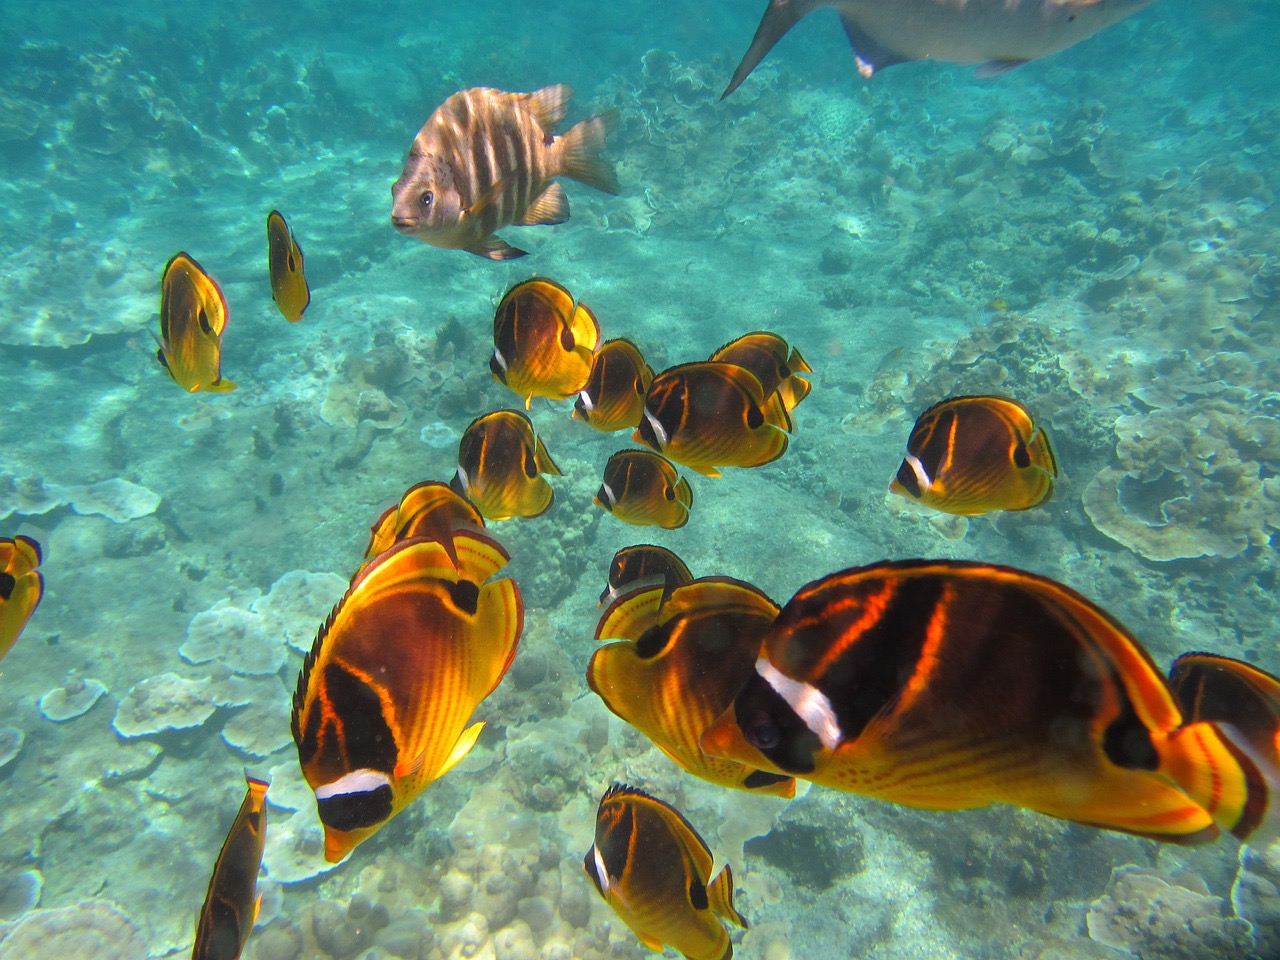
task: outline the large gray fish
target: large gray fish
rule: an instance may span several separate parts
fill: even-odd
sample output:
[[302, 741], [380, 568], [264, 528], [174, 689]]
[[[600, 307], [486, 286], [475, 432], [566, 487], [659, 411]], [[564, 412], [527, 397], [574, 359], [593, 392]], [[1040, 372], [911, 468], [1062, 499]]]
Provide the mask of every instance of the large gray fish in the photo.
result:
[[987, 77], [1072, 46], [1149, 5], [1154, 0], [771, 0], [751, 44], [721, 99], [733, 92], [785, 34], [806, 15], [821, 7], [835, 7], [853, 49], [859, 73], [865, 77], [896, 63], [927, 59], [979, 65], [978, 75]]
[[555, 85], [530, 93], [509, 93], [486, 87], [456, 92], [437, 108], [417, 134], [398, 180], [393, 185], [392, 223], [400, 232], [441, 248], [460, 249], [494, 260], [514, 259], [526, 254], [496, 236], [496, 231], [507, 225], [557, 224], [570, 218], [565, 190], [550, 178], [563, 175], [610, 193], [618, 193], [618, 182], [610, 164], [598, 156], [618, 118], [616, 109], [588, 118], [557, 137], [553, 129], [563, 118], [573, 91], [568, 85]]

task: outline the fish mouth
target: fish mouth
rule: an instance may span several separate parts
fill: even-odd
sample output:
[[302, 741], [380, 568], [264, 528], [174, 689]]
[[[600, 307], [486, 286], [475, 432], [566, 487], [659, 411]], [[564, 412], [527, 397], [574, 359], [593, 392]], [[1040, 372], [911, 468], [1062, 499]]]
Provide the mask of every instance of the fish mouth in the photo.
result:
[[418, 222], [417, 218], [407, 217], [399, 217], [392, 215], [391, 220], [392, 224], [396, 230], [402, 233], [412, 233], [416, 231]]

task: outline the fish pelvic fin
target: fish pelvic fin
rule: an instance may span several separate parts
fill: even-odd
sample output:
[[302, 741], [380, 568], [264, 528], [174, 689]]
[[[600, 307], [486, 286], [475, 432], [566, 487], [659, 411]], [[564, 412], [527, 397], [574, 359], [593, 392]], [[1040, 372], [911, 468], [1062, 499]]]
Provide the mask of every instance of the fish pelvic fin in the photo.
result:
[[727, 864], [709, 885], [707, 892], [710, 909], [716, 914], [745, 929], [749, 927], [747, 920], [738, 912], [733, 903], [734, 887], [731, 867]]
[[566, 222], [570, 216], [568, 201], [562, 186], [553, 181], [529, 206], [521, 217], [516, 221], [516, 225], [552, 225]]
[[572, 127], [554, 142], [555, 160], [552, 167], [560, 175], [566, 176], [609, 194], [619, 194], [620, 188], [616, 174], [611, 163], [597, 155], [605, 148], [607, 135], [619, 126], [620, 116], [618, 109], [614, 108], [584, 120]]
[[851, 16], [841, 13], [841, 22], [853, 52], [858, 72], [864, 78], [868, 79], [880, 70], [899, 63], [906, 62], [908, 58], [885, 46], [867, 34]]
[[1183, 726], [1169, 734], [1166, 747], [1161, 753], [1161, 769], [1193, 800], [1203, 808], [1217, 825], [1251, 845], [1264, 845], [1280, 837], [1280, 772], [1270, 760], [1252, 746], [1242, 732], [1230, 724], [1202, 721]]
[[463, 249], [470, 253], [495, 261], [505, 261], [519, 258], [527, 255], [527, 251], [511, 246], [495, 234], [493, 234]]

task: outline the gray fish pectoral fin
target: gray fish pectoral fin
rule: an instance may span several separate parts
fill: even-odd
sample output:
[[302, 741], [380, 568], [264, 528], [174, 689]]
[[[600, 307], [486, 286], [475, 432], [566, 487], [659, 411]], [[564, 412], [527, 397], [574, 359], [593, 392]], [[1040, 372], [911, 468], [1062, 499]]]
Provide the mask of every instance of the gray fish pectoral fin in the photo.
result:
[[975, 75], [979, 78], [987, 78], [1001, 75], [1017, 68], [1029, 61], [1025, 59], [1011, 59], [1009, 60], [993, 60], [980, 65], [976, 68]]
[[853, 52], [859, 74], [865, 78], [870, 78], [875, 72], [899, 63], [907, 62], [911, 59], [880, 43], [865, 32], [856, 21], [846, 14], [841, 14], [840, 19]]
[[527, 255], [527, 251], [513, 247], [494, 234], [470, 246], [463, 248], [467, 252], [492, 260], [499, 261], [511, 260]]

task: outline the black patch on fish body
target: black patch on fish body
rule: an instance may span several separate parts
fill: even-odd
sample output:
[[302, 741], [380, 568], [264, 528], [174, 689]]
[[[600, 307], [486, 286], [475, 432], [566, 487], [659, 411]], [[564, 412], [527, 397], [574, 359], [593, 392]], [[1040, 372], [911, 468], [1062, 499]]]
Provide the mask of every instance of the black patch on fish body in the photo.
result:
[[709, 909], [709, 901], [706, 885], [694, 874], [690, 879], [688, 887], [689, 902], [695, 909], [700, 911]]
[[583, 864], [584, 870], [593, 883], [601, 897], [605, 896], [602, 878], [599, 877], [595, 858], [596, 847], [593, 845], [584, 857]]
[[1024, 469], [1030, 467], [1031, 463], [1030, 455], [1025, 442], [1020, 437], [1014, 445], [1012, 458], [1015, 466]]
[[1131, 702], [1121, 687], [1122, 701], [1122, 713], [1107, 726], [1103, 734], [1102, 747], [1108, 759], [1119, 767], [1129, 769], [1153, 771], [1158, 769], [1160, 760], [1149, 731], [1138, 718]]
[[453, 603], [455, 607], [469, 616], [473, 616], [477, 613], [480, 590], [479, 585], [467, 580], [461, 580], [449, 586], [449, 592]]
[[0, 600], [7, 601], [9, 600], [16, 585], [16, 578], [10, 573], [6, 571], [0, 571]]
[[916, 499], [921, 498], [922, 492], [915, 471], [907, 461], [903, 460], [896, 475], [896, 479], [906, 492]]
[[663, 449], [662, 445], [659, 441], [652, 424], [646, 416], [641, 421], [637, 427], [637, 432], [641, 440], [655, 450], [659, 450]]
[[672, 636], [669, 624], [656, 624], [646, 629], [635, 641], [634, 652], [643, 661], [657, 656], [669, 647]]
[[500, 382], [505, 385], [507, 382], [507, 377], [506, 368], [499, 358], [500, 354], [496, 352], [491, 357], [489, 363], [489, 367], [493, 376]]
[[822, 747], [820, 740], [782, 697], [759, 674], [753, 674], [734, 700], [735, 721], [747, 743], [759, 751], [774, 765], [792, 775], [799, 776], [813, 772], [816, 768], [815, 758]]
[[630, 860], [634, 853], [634, 844], [637, 827], [635, 807], [630, 803], [621, 800], [608, 806], [612, 814], [602, 831], [598, 820], [597, 827], [596, 848], [599, 852], [608, 877], [622, 880], [626, 874]]
[[761, 770], [753, 770], [743, 779], [743, 786], [753, 790], [766, 789], [781, 783], [785, 783], [793, 778]]
[[320, 732], [319, 725], [324, 723], [323, 711], [313, 706], [304, 743], [299, 743], [299, 752], [303, 764], [310, 762], [320, 752], [326, 754], [325, 763], [339, 768], [350, 770], [366, 768], [392, 774], [398, 759], [395, 738], [383, 715], [381, 700], [377, 691], [338, 663], [328, 663], [323, 672], [323, 689], [327, 705], [340, 720], [341, 729], [322, 739], [311, 734]]
[[377, 826], [390, 818], [393, 810], [393, 794], [390, 785], [384, 783], [371, 790], [361, 790], [333, 795], [317, 801], [319, 818], [323, 824], [335, 830], [346, 831]]

